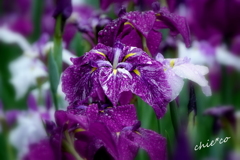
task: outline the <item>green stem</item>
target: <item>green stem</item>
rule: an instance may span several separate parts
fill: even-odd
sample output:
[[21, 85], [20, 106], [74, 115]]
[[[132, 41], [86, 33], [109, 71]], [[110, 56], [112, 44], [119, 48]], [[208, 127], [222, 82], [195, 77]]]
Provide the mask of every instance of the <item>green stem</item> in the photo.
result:
[[75, 149], [74, 146], [74, 139], [73, 141], [71, 137], [68, 132], [69, 131], [65, 131], [65, 135], [66, 139], [62, 141], [64, 146], [66, 150], [74, 156], [76, 160], [83, 160], [79, 155]]
[[171, 117], [172, 122], [175, 134], [176, 137], [178, 134], [179, 129], [178, 120], [177, 112], [177, 108], [175, 104], [175, 101], [169, 103], [170, 107], [170, 111]]
[[49, 75], [51, 88], [55, 109], [58, 110], [59, 106], [58, 102], [57, 93], [58, 83], [59, 85], [60, 74], [62, 70], [62, 36], [63, 26], [64, 22], [62, 18], [62, 15], [59, 15], [56, 19], [55, 31], [54, 36], [54, 42], [53, 51], [50, 52], [48, 61], [49, 71]]
[[64, 23], [62, 19], [62, 17], [63, 16], [59, 15], [56, 20], [56, 24], [55, 28], [54, 39], [53, 56], [57, 64], [59, 73], [62, 71], [62, 37], [63, 23]]
[[162, 133], [161, 120], [159, 119], [157, 119], [158, 131], [159, 134], [163, 134]]

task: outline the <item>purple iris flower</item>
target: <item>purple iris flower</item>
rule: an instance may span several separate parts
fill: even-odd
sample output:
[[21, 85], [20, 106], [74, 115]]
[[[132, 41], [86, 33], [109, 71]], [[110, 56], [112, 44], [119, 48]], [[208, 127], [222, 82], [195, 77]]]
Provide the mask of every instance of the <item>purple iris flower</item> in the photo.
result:
[[106, 26], [103, 30], [99, 32], [99, 43], [102, 43], [108, 46], [113, 46], [115, 41], [119, 40], [123, 43], [129, 46], [132, 46], [144, 49], [145, 51], [150, 52], [154, 58], [159, 51], [160, 42], [162, 41], [162, 34], [158, 31], [161, 29], [170, 29], [170, 33], [173, 37], [180, 33], [182, 35], [186, 45], [188, 48], [190, 45], [190, 34], [189, 30], [188, 25], [185, 18], [169, 12], [166, 8], [160, 8], [159, 3], [154, 3], [153, 7], [155, 11], [149, 11], [143, 12], [137, 11], [126, 13], [123, 11], [121, 11], [120, 17], [116, 20], [113, 21]]
[[88, 106], [82, 106], [84, 105], [76, 106], [72, 106], [68, 107], [68, 112], [79, 116], [84, 115], [88, 117], [89, 123], [100, 122], [106, 125], [112, 133], [117, 136], [115, 140], [116, 140], [117, 147], [119, 155], [119, 160], [129, 160], [134, 159], [137, 153], [139, 148], [146, 150], [149, 155], [151, 159], [166, 159], [166, 139], [162, 137], [158, 134], [152, 131], [145, 129], [141, 128], [141, 123], [137, 120], [137, 116], [135, 107], [131, 104], [127, 105], [123, 105], [115, 107], [109, 106], [109, 104], [101, 104], [92, 104]]
[[105, 94], [114, 106], [117, 106], [120, 99], [125, 94], [130, 92], [140, 97], [151, 106], [152, 106], [155, 111], [158, 118], [162, 117], [166, 111], [166, 106], [171, 98], [171, 90], [168, 83], [161, 63], [149, 57], [145, 52], [138, 48], [134, 47], [125, 46], [121, 43], [117, 42], [113, 48], [100, 44], [99, 44], [80, 58], [70, 59], [74, 63], [63, 72], [62, 78], [63, 86], [63, 91], [66, 95], [66, 100], [71, 104], [81, 104], [95, 101], [95, 99], [102, 100]]

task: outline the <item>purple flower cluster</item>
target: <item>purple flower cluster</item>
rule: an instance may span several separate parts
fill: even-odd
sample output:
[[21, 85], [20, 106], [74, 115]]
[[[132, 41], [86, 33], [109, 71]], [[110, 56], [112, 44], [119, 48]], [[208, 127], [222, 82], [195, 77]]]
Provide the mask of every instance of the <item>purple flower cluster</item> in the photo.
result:
[[[160, 9], [159, 3], [154, 4], [154, 10], [143, 12], [136, 11], [127, 13], [123, 8], [119, 14], [119, 18], [107, 24], [105, 28], [98, 33], [98, 44], [88, 52], [82, 56], [77, 58], [70, 58], [73, 64], [66, 69], [62, 75], [62, 87], [63, 91], [66, 95], [66, 100], [70, 103], [66, 111], [55, 111], [55, 123], [50, 121], [46, 121], [46, 130], [51, 138], [43, 140], [38, 144], [31, 145], [32, 150], [25, 157], [26, 160], [35, 159], [83, 159], [105, 159], [130, 160], [136, 157], [139, 148], [145, 149], [151, 159], [158, 160], [162, 160], [166, 159], [166, 139], [157, 133], [153, 131], [141, 128], [141, 123], [137, 118], [136, 109], [132, 101], [137, 96], [139, 97], [155, 110], [157, 118], [163, 117], [166, 112], [168, 103], [173, 100], [171, 88], [165, 66], [162, 62], [154, 59], [159, 51], [159, 47], [162, 37], [160, 29], [169, 28], [171, 35], [181, 34], [187, 46], [190, 45], [189, 33], [188, 26], [184, 18], [170, 13], [166, 8]], [[66, 13], [61, 7], [57, 12]], [[40, 152], [46, 153], [40, 156]]]

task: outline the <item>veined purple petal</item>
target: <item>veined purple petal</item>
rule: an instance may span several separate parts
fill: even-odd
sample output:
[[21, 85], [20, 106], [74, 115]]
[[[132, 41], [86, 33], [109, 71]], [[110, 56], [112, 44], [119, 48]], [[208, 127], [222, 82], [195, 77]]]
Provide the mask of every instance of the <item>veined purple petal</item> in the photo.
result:
[[101, 85], [106, 95], [110, 100], [113, 104], [115, 106], [117, 106], [117, 103], [120, 97], [120, 94], [125, 91], [129, 91], [130, 89], [132, 78], [131, 74], [125, 69], [117, 68], [119, 69], [106, 68], [102, 68], [100, 69], [99, 80]]
[[65, 70], [62, 76], [62, 83], [63, 91], [66, 95], [66, 100], [71, 104], [79, 102], [79, 103], [84, 102], [88, 102], [90, 99], [92, 95], [97, 94], [94, 92], [98, 91], [95, 89], [101, 87], [100, 85], [99, 87], [98, 79], [97, 81], [99, 69], [96, 69], [90, 66], [79, 66], [73, 65], [71, 66]]
[[155, 64], [147, 66], [141, 67], [139, 67], [135, 68], [139, 71], [139, 75], [134, 73], [133, 76], [133, 83], [132, 90], [133, 88], [133, 93], [137, 95], [141, 98], [151, 106], [152, 106], [158, 118], [160, 118], [165, 114], [167, 105], [170, 101], [171, 97], [171, 90], [167, 81], [166, 76], [161, 65], [160, 65], [155, 62]]

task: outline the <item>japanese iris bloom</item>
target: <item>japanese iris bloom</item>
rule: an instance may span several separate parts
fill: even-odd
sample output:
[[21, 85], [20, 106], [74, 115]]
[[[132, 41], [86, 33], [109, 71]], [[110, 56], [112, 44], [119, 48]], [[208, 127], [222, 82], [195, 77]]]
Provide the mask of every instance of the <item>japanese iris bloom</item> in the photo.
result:
[[105, 94], [114, 106], [116, 106], [121, 98], [127, 93], [131, 93], [140, 97], [151, 106], [152, 106], [155, 111], [158, 118], [162, 117], [166, 111], [166, 106], [171, 98], [171, 91], [164, 72], [162, 64], [151, 58], [141, 49], [133, 47], [125, 46], [121, 43], [117, 42], [113, 48], [100, 44], [99, 44], [83, 56], [78, 58], [72, 58], [73, 65], [69, 66], [64, 72], [62, 76], [63, 87], [63, 91], [66, 95], [66, 99], [71, 104], [79, 104], [86, 103], [97, 100], [102, 100]]
[[[114, 140], [116, 145], [119, 157], [114, 157], [119, 160], [129, 160], [134, 159], [137, 154], [139, 148], [144, 149], [149, 155], [152, 160], [162, 159], [166, 159], [166, 139], [160, 135], [153, 131], [141, 128], [141, 123], [137, 119], [136, 109], [135, 109], [134, 105], [130, 104], [112, 107], [107, 104], [98, 104], [94, 103], [89, 105], [71, 106], [68, 107], [68, 113], [79, 116], [85, 115], [88, 119], [88, 123], [101, 123], [105, 124], [110, 131], [111, 131], [114, 136]], [[113, 150], [111, 146], [107, 145], [107, 150]]]

